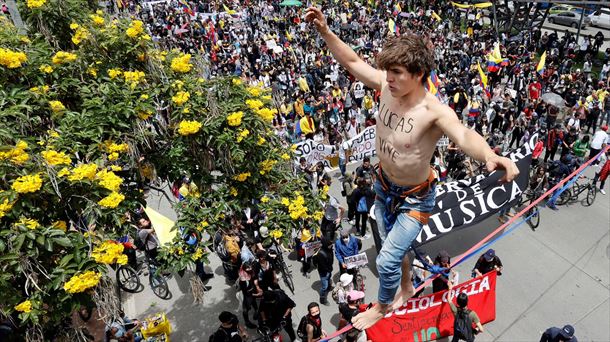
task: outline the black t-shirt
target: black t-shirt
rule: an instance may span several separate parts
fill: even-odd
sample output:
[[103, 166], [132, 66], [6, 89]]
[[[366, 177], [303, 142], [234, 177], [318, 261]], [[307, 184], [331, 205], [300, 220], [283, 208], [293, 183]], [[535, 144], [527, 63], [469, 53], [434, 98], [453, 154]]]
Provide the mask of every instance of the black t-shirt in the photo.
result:
[[350, 308], [348, 304], [344, 303], [343, 303], [339, 305], [339, 310], [344, 319], [348, 322], [351, 322], [352, 317], [356, 316], [359, 312], [358, 308]]
[[211, 342], [242, 342], [243, 340], [239, 333], [237, 326], [233, 326], [230, 328], [225, 328], [221, 326], [214, 334], [210, 341]]
[[[271, 303], [265, 301], [261, 302], [260, 311], [265, 312], [266, 317], [269, 322], [277, 324], [282, 320], [285, 313], [288, 308], [293, 308], [297, 305], [293, 300], [288, 297], [282, 289], [276, 289], [278, 290], [273, 290], [276, 294], [277, 298], [275, 302]], [[291, 317], [291, 313], [289, 313], [287, 317]]]
[[493, 270], [495, 266], [502, 267], [502, 263], [499, 257], [495, 256], [492, 261], [488, 262], [483, 255], [477, 261], [475, 265], [475, 269], [480, 270], [478, 271], [482, 273], [480, 274], [485, 274]]

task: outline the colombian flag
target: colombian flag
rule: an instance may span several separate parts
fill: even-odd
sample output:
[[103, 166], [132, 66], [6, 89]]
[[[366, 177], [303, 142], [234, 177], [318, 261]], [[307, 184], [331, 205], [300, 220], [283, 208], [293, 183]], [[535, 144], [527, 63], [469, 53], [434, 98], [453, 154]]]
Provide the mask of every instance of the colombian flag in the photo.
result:
[[434, 11], [432, 11], [432, 15], [431, 13], [432, 18], [438, 21], [442, 21], [441, 17]]
[[546, 50], [542, 55], [538, 64], [536, 70], [542, 76], [545, 70], [546, 54]]
[[438, 97], [438, 88], [440, 84], [440, 80], [439, 80], [435, 70], [430, 71], [430, 75], [427, 80], [425, 87], [430, 93]]
[[488, 72], [497, 72], [500, 70], [501, 66], [501, 65], [497, 63], [493, 60], [489, 59], [487, 62], [487, 68]]
[[480, 77], [482, 86], [484, 91], [485, 91], [487, 97], [491, 99], [491, 95], [488, 89], [488, 79], [486, 75], [483, 71], [480, 65], [480, 63], [477, 63], [477, 67], [479, 72]]
[[399, 36], [399, 31], [398, 27], [393, 19], [390, 18], [388, 21], [388, 27], [389, 31], [394, 33], [397, 36]]
[[191, 8], [189, 4], [188, 4], [186, 0], [181, 0], [179, 1], [182, 6], [184, 12], [187, 13], [192, 16], [194, 13]]

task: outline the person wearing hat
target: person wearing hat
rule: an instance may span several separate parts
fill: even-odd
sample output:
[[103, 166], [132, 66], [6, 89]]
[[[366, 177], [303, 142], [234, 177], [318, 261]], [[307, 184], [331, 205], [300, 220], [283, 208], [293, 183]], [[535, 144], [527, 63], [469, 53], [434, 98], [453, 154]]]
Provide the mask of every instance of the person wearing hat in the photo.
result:
[[[361, 291], [352, 290], [347, 292], [346, 299], [347, 297], [347, 303], [343, 303], [339, 305], [340, 318], [338, 328], [340, 329], [342, 328], [351, 321], [351, 319], [359, 313], [359, 305], [362, 301], [364, 299], [365, 293]], [[344, 337], [346, 342], [356, 342], [361, 332], [356, 329], [352, 329], [346, 333]]]
[[327, 298], [331, 282], [331, 277], [333, 269], [334, 258], [333, 251], [333, 244], [325, 237], [321, 237], [321, 247], [319, 251], [313, 256], [312, 260], [314, 265], [317, 269], [320, 277], [321, 286], [319, 291], [320, 303], [324, 305], [329, 305]]
[[210, 342], [239, 342], [248, 340], [248, 335], [246, 331], [239, 323], [239, 321], [236, 315], [228, 311], [224, 311], [220, 313], [218, 318], [221, 324], [217, 331], [210, 337]]
[[354, 285], [353, 280], [354, 276], [348, 273], [343, 273], [340, 277], [340, 281], [335, 286], [332, 292], [333, 298], [339, 305], [347, 303], [347, 293], [353, 290]]
[[549, 328], [543, 333], [541, 337], [540, 342], [562, 342], [567, 341], [572, 342], [576, 342], [578, 341], [576, 336], [574, 336], [575, 329], [570, 325], [565, 325], [561, 328], [553, 327]]
[[500, 275], [503, 267], [502, 263], [499, 257], [495, 253], [494, 249], [489, 249], [482, 255], [478, 259], [473, 270], [473, 277], [479, 277], [485, 274], [494, 270], [494, 269], [498, 271], [498, 275]]
[[457, 273], [453, 270], [450, 270], [451, 264], [450, 260], [450, 256], [447, 251], [441, 250], [437, 255], [434, 260], [434, 265], [441, 266], [453, 276], [453, 280], [448, 279], [443, 274], [435, 278], [432, 282], [432, 292], [434, 293], [446, 290], [449, 288], [449, 283], [453, 282], [457, 283], [458, 279]]

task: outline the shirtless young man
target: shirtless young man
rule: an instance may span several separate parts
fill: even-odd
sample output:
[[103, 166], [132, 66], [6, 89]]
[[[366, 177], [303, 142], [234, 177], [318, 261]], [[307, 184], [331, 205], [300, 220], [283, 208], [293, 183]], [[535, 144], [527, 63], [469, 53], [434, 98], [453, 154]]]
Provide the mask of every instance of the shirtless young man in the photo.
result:
[[375, 186], [376, 198], [375, 212], [380, 232], [389, 231], [377, 259], [380, 282], [377, 305], [351, 319], [354, 327], [361, 330], [371, 327], [389, 311], [398, 308], [415, 293], [410, 277], [410, 260], [406, 255], [412, 243], [426, 222], [435, 204], [435, 186], [429, 163], [437, 142], [444, 133], [468, 154], [478, 160], [486, 162], [488, 170], [502, 169], [507, 170], [502, 181], [511, 181], [517, 176], [518, 170], [515, 164], [507, 158], [497, 156], [478, 133], [463, 126], [452, 109], [442, 104], [424, 89], [424, 83], [434, 66], [433, 54], [422, 39], [414, 35], [405, 35], [389, 40], [377, 57], [377, 63], [381, 70], [377, 70], [361, 60], [353, 50], [328, 29], [324, 15], [318, 8], [309, 7], [305, 16], [306, 22], [313, 23], [337, 61], [345, 68], [368, 87], [381, 91], [380, 109], [377, 121], [376, 144], [380, 170]]

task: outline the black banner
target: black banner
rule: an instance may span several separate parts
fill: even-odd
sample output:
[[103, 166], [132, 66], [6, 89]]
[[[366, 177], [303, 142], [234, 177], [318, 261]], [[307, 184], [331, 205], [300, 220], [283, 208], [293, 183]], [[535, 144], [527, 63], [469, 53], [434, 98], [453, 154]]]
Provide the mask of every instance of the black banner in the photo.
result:
[[518, 149], [510, 152], [506, 156], [515, 162], [520, 172], [519, 176], [513, 182], [501, 184], [499, 181], [505, 171], [495, 171], [489, 174], [482, 174], [472, 178], [459, 181], [450, 182], [437, 186], [436, 193], [436, 204], [427, 226], [425, 225], [414, 243], [414, 247], [422, 246], [443, 236], [454, 231], [472, 227], [494, 215], [503, 208], [514, 206], [528, 186], [532, 152], [538, 136], [534, 134], [527, 143]]

